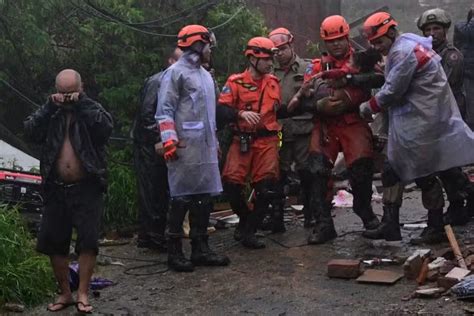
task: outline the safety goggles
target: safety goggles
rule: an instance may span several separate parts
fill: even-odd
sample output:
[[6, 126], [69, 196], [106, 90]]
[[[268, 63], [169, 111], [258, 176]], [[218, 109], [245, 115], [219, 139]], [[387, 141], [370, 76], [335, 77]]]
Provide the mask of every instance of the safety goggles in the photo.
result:
[[247, 45], [246, 50], [252, 50], [255, 54], [259, 54], [262, 53], [267, 54], [272, 56], [278, 52], [278, 48], [273, 48], [269, 49], [256, 46], [248, 46]]
[[367, 38], [371, 38], [377, 35], [377, 31], [383, 26], [387, 24], [393, 20], [393, 19], [391, 16], [380, 23], [376, 25], [372, 26], [364, 26], [363, 28], [363, 32]]
[[205, 42], [207, 43], [211, 43], [211, 34], [208, 32], [194, 32], [196, 33], [192, 33], [188, 34], [178, 37], [178, 40], [180, 40], [184, 42], [189, 38], [198, 35], [200, 35], [201, 39]]

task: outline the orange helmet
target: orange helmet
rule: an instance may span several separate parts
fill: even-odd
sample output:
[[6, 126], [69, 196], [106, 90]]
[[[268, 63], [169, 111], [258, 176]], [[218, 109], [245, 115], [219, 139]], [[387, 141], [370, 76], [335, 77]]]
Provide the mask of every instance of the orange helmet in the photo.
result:
[[267, 58], [272, 57], [276, 53], [277, 49], [274, 44], [271, 40], [265, 37], [254, 37], [248, 41], [246, 48], [244, 53], [247, 57], [251, 55], [260, 58]]
[[278, 47], [282, 46], [286, 44], [291, 44], [293, 41], [293, 36], [289, 31], [288, 29], [281, 27], [276, 29], [275, 29], [269, 33], [268, 37], [272, 40], [275, 46]]
[[363, 25], [363, 31], [368, 40], [371, 41], [385, 35], [392, 26], [397, 26], [398, 24], [389, 13], [385, 12], [377, 12], [367, 18]]
[[181, 48], [188, 47], [192, 46], [195, 42], [200, 41], [207, 43], [211, 43], [211, 35], [207, 28], [203, 26], [199, 25], [187, 25], [180, 30], [178, 34], [178, 39], [177, 46]]
[[320, 35], [321, 39], [326, 40], [324, 41], [333, 40], [339, 38], [344, 37], [349, 35], [350, 29], [349, 25], [343, 16], [337, 15], [326, 17], [321, 24], [320, 31]]

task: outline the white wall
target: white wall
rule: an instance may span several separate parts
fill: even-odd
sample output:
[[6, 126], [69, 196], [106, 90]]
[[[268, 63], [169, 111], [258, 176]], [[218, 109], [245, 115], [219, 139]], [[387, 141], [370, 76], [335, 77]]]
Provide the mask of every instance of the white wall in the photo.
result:
[[10, 145], [2, 140], [0, 140], [0, 167], [5, 168], [13, 168], [13, 166], [20, 166], [24, 171], [28, 171], [32, 168], [36, 168], [39, 169], [39, 160], [29, 155]]

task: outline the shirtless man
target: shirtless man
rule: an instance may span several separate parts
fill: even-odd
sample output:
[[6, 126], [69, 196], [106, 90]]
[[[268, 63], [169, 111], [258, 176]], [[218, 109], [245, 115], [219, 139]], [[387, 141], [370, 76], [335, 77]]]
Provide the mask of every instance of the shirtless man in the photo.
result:
[[[83, 93], [80, 74], [73, 70], [67, 69], [60, 72], [56, 78], [56, 93], [50, 96], [45, 104], [25, 121], [25, 130], [28, 137], [43, 148], [40, 164], [44, 193], [44, 209], [40, 232], [38, 238], [37, 251], [50, 256], [52, 267], [61, 292], [54, 303], [48, 305], [48, 311], [58, 311], [74, 304], [80, 313], [92, 313], [92, 307], [89, 303], [88, 294], [89, 285], [98, 251], [99, 223], [102, 214], [106, 167], [104, 153], [105, 146], [113, 128], [112, 116], [99, 104]], [[79, 255], [79, 277], [80, 281], [76, 301], [72, 297], [68, 279], [69, 267], [68, 255], [73, 226], [77, 231], [75, 250]]]

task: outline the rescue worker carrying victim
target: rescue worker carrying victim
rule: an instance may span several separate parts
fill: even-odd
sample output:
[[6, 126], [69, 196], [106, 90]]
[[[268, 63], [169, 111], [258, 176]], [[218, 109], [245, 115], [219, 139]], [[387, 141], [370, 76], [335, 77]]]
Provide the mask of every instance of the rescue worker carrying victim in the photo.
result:
[[[304, 227], [310, 227], [312, 220], [312, 213], [309, 205], [311, 177], [309, 170], [305, 169], [308, 153], [309, 144], [311, 133], [313, 126], [312, 122], [313, 114], [308, 112], [279, 120], [282, 126], [282, 146], [279, 153], [280, 157], [280, 184], [282, 189], [288, 181], [288, 175], [290, 171], [292, 163], [295, 162], [295, 168], [299, 176], [303, 203]], [[285, 28], [278, 28], [270, 32], [269, 37], [278, 49], [275, 58], [277, 64], [274, 70], [274, 74], [279, 78], [281, 87], [282, 111], [286, 108], [290, 100], [301, 87], [304, 79], [304, 73], [310, 61], [299, 57], [294, 50], [293, 45], [294, 36]]]
[[[215, 266], [229, 265], [230, 260], [225, 256], [216, 254], [209, 248], [207, 230], [210, 213], [213, 208], [212, 196], [220, 193], [222, 189], [218, 165], [218, 147], [216, 135], [215, 108], [215, 92], [214, 81], [209, 73], [201, 65], [211, 60], [211, 33], [202, 25], [187, 25], [178, 34], [178, 46], [184, 52], [181, 58], [164, 72], [158, 94], [156, 120], [159, 125], [164, 149], [164, 157], [167, 162], [169, 187], [171, 199], [171, 208], [168, 219], [168, 263], [169, 267], [177, 271], [193, 271], [196, 265]], [[188, 210], [191, 229], [190, 234], [192, 249], [191, 260], [186, 259], [182, 251], [183, 221]]]
[[[218, 101], [217, 114], [218, 120], [232, 124], [234, 134], [223, 171], [224, 190], [227, 195], [232, 208], [239, 217], [240, 221], [234, 234], [234, 238], [241, 241], [245, 247], [257, 249], [266, 247], [264, 243], [256, 238], [255, 233], [260, 215], [264, 213], [271, 203], [273, 214], [274, 232], [284, 231], [282, 198], [278, 192], [279, 167], [278, 146], [279, 140], [277, 134], [281, 128], [277, 121], [276, 113], [280, 105], [280, 87], [277, 78], [271, 74], [273, 62], [273, 57], [276, 47], [270, 39], [261, 36], [250, 39], [245, 50], [245, 55], [248, 59], [249, 68], [242, 73], [231, 75], [228, 79], [222, 91]], [[254, 209], [250, 211], [243, 195], [243, 189], [248, 175], [250, 175], [251, 184], [256, 194]]]
[[[380, 53], [387, 56], [385, 70], [386, 83], [375, 96], [360, 106], [361, 115], [365, 115], [388, 110], [389, 130], [387, 155], [390, 165], [397, 176], [405, 183], [415, 180], [422, 191], [422, 197], [428, 212], [428, 226], [422, 233], [420, 240], [414, 240], [415, 243], [433, 241], [439, 241], [443, 236], [443, 196], [441, 191], [437, 193], [437, 177], [448, 178], [453, 168], [474, 162], [474, 135], [462, 119], [453, 94], [449, 86], [438, 55], [432, 49], [432, 40], [411, 33], [399, 34], [396, 28], [397, 23], [389, 13], [379, 12], [370, 16], [364, 23], [364, 31], [369, 41]], [[467, 192], [466, 183], [453, 181], [453, 190]], [[428, 199], [432, 205], [426, 205]]]
[[[320, 244], [337, 237], [331, 214], [332, 189], [328, 191], [333, 166], [339, 152], [343, 151], [349, 174], [349, 178], [354, 197], [353, 210], [361, 218], [366, 229], [375, 229], [380, 224], [371, 207], [372, 187], [372, 179], [374, 168], [372, 140], [372, 134], [368, 125], [358, 114], [360, 104], [370, 98], [370, 90], [349, 85], [343, 88], [330, 90], [331, 95], [318, 92], [309, 99], [301, 91], [294, 97], [301, 101], [300, 106], [309, 106], [315, 112], [314, 127], [312, 133], [309, 151], [308, 167], [312, 177], [312, 195], [311, 206], [316, 220], [316, 224], [308, 239], [309, 244]], [[305, 74], [305, 80], [309, 81], [314, 76], [322, 71], [350, 67], [350, 61], [353, 50], [348, 39], [350, 28], [343, 16], [335, 15], [327, 18], [321, 24], [320, 34], [325, 43], [328, 53], [323, 55], [321, 59], [314, 59]]]

